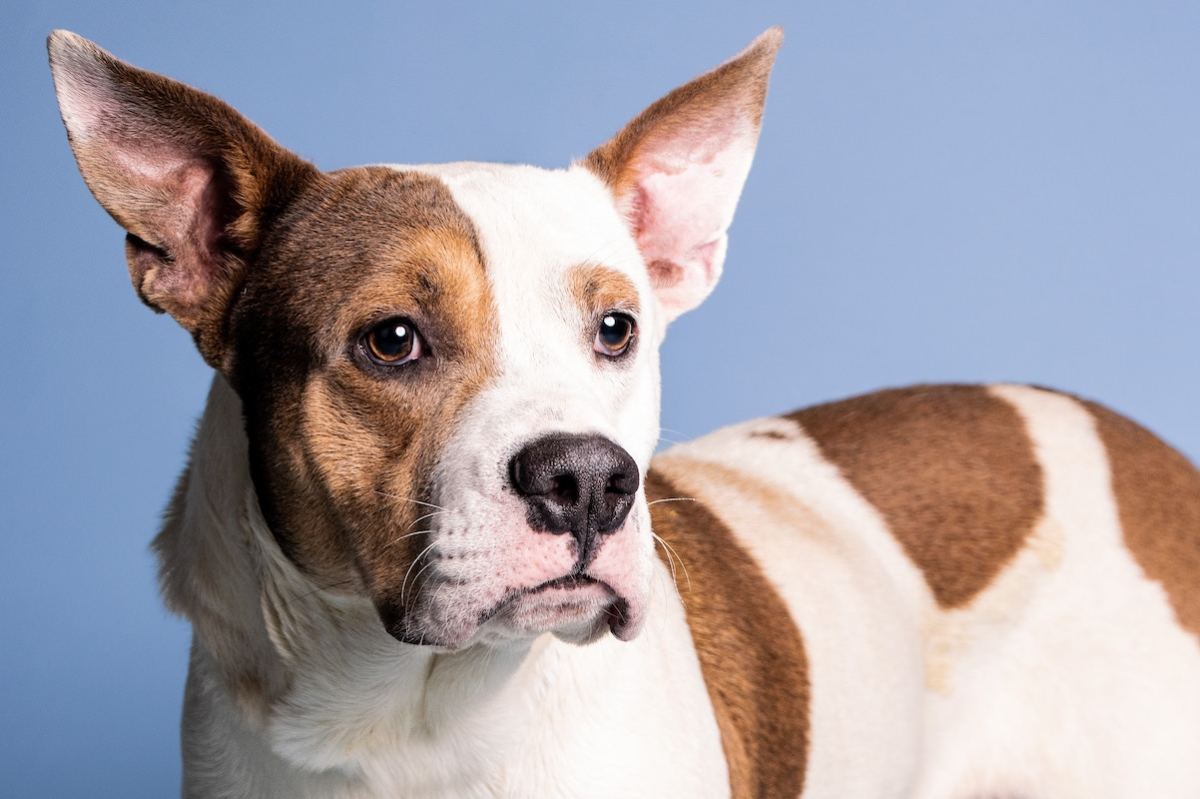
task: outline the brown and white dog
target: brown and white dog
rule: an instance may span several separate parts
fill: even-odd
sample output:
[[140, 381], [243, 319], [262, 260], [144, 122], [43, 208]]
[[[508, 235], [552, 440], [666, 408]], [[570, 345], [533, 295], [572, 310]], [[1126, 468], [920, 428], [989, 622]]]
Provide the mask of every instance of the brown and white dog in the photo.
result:
[[1127, 419], [1069, 396], [1026, 386], [933, 386], [882, 392], [726, 429], [651, 459], [658, 437], [658, 349], [668, 322], [705, 298], [721, 273], [728, 227], [752, 158], [779, 32], [770, 30], [737, 57], [653, 104], [609, 142], [566, 170], [472, 163], [317, 171], [213, 97], [123, 63], [73, 33], [53, 33], [48, 46], [63, 119], [83, 177], [100, 203], [126, 229], [129, 270], [140, 298], [182, 323], [216, 373], [190, 461], [156, 544], [167, 602], [195, 626], [183, 721], [184, 795], [191, 797], [985, 797], [1200, 797], [1200, 475], [1179, 454]]

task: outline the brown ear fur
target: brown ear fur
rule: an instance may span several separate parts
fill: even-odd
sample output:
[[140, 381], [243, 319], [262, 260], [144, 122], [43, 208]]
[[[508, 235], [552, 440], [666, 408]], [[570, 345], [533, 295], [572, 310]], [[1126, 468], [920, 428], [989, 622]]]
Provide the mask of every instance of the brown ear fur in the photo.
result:
[[701, 303], [719, 280], [725, 258], [729, 228], [756, 149], [770, 72], [783, 34], [774, 27], [758, 37], [745, 51], [716, 69], [675, 90], [646, 109], [612, 139], [589, 155], [583, 164], [608, 184], [615, 202], [639, 248], [660, 305], [668, 321]]
[[783, 37], [782, 28], [772, 27], [761, 34], [740, 54], [713, 70], [675, 89], [645, 109], [616, 135], [585, 158], [583, 163], [605, 181], [619, 199], [627, 195], [636, 176], [635, 166], [640, 150], [654, 138], [667, 137], [689, 126], [705, 127], [714, 115], [724, 113], [744, 113], [757, 129], [761, 124], [770, 73]]
[[272, 141], [268, 136], [219, 99], [177, 82], [126, 64], [87, 40], [66, 31], [54, 31], [47, 42], [62, 117], [80, 170], [95, 198], [128, 233], [126, 250], [131, 279], [141, 299], [154, 309], [167, 312], [191, 332], [203, 356], [213, 367], [228, 369], [226, 319], [247, 265], [253, 261], [265, 227], [316, 169]]

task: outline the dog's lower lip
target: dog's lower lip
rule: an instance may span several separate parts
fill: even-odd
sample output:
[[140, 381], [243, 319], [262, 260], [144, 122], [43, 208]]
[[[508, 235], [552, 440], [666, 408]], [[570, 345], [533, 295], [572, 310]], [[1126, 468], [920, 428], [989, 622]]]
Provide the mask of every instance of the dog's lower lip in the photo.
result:
[[579, 588], [588, 585], [598, 584], [601, 582], [587, 575], [569, 575], [562, 577], [547, 581], [521, 593], [528, 595], [537, 594], [546, 590], [556, 588], [570, 589]]
[[592, 585], [600, 585], [611, 594], [616, 594], [609, 585], [586, 574], [571, 574], [543, 582], [530, 588], [519, 590], [510, 594], [480, 615], [477, 624], [483, 625], [497, 615], [514, 601], [524, 596], [534, 595], [556, 588], [568, 590], [572, 590]]

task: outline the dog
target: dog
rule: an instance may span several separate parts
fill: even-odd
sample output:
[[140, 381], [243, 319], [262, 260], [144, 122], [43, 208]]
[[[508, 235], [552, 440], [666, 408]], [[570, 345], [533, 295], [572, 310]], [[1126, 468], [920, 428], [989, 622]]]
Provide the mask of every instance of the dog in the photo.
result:
[[181, 731], [185, 797], [1028, 797], [1200, 797], [1200, 472], [1151, 433], [1100, 405], [1047, 389], [1018, 385], [944, 385], [888, 390], [737, 425], [658, 454], [659, 345], [670, 322], [705, 299], [722, 272], [729, 226], [755, 150], [780, 31], [768, 30], [735, 58], [656, 101], [600, 148], [565, 169], [473, 163], [316, 170], [214, 97], [122, 62], [74, 33], [53, 32], [47, 46], [62, 117], [82, 176], [97, 200], [125, 230], [129, 274], [140, 299], [188, 329], [215, 376], [190, 457], [155, 543], [166, 603], [194, 625]]

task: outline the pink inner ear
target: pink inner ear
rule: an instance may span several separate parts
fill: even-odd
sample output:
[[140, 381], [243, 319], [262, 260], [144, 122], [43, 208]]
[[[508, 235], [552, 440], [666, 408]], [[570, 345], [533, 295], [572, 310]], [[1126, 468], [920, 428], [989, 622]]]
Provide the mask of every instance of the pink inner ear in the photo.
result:
[[169, 297], [171, 309], [188, 309], [201, 303], [220, 267], [220, 240], [227, 217], [220, 174], [202, 152], [198, 132], [173, 127], [158, 108], [148, 107], [129, 75], [130, 70], [71, 34], [58, 34], [51, 40], [52, 63], [61, 112], [85, 178], [101, 203], [140, 243], [134, 242], [131, 257], [136, 287], [145, 299], [160, 308]]
[[113, 160], [121, 164], [125, 192], [131, 202], [138, 203], [142, 209], [139, 217], [127, 225], [131, 232], [155, 248], [165, 251], [171, 260], [165, 263], [155, 250], [138, 248], [135, 260], [135, 282], [144, 299], [158, 306], [168, 297], [174, 314], [180, 315], [195, 312], [205, 301], [221, 268], [219, 250], [224, 218], [221, 187], [213, 166], [201, 159], [191, 158], [163, 147], [140, 149], [124, 147], [118, 141], [109, 151]]
[[720, 275], [727, 232], [751, 161], [756, 135], [756, 128], [735, 112], [707, 125], [691, 126], [652, 138], [638, 150], [634, 168], [634, 187], [623, 206], [663, 307], [672, 317], [697, 305], [711, 290]]
[[170, 173], [164, 182], [175, 201], [165, 209], [169, 219], [164, 220], [164, 228], [172, 231], [179, 239], [172, 252], [183, 254], [192, 262], [187, 269], [174, 270], [170, 276], [164, 275], [162, 289], [171, 293], [177, 303], [200, 305], [211, 290], [211, 284], [221, 269], [219, 247], [223, 224], [222, 193], [212, 166], [201, 161], [186, 162]]

